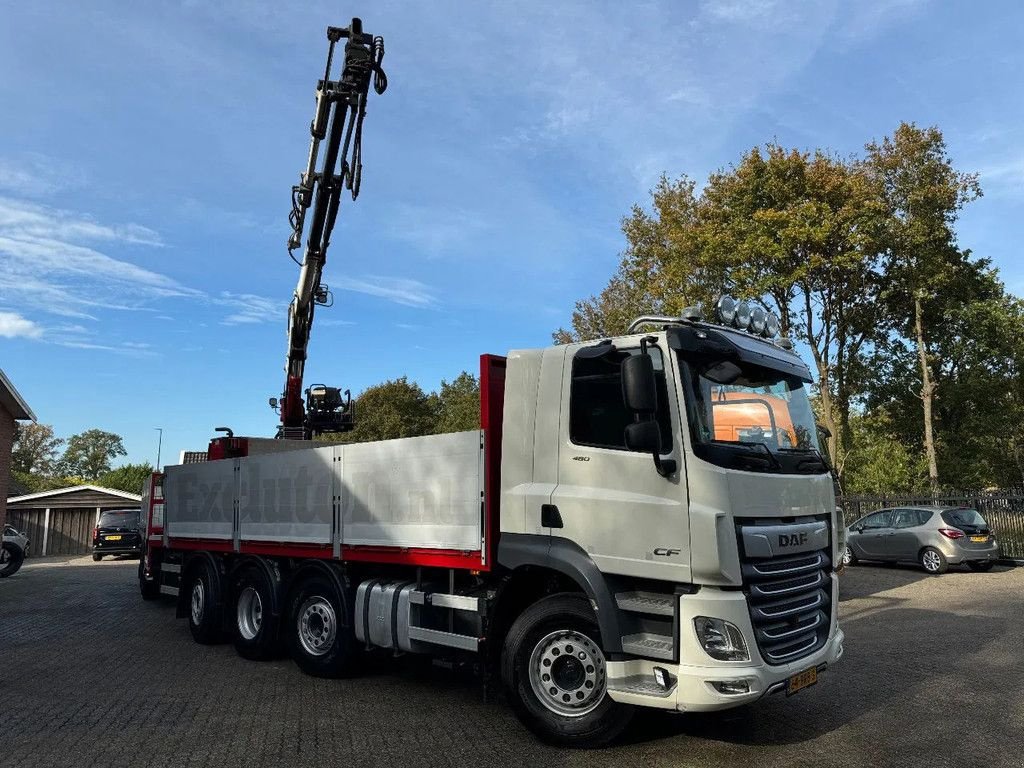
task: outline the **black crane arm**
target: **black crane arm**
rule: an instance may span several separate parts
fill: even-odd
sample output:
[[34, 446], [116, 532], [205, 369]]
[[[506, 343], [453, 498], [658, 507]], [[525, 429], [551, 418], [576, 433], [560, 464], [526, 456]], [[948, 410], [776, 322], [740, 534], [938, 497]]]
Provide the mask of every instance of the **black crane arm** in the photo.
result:
[[[354, 201], [358, 196], [362, 172], [361, 151], [362, 127], [370, 84], [379, 95], [387, 89], [387, 78], [381, 66], [384, 53], [383, 39], [363, 32], [361, 19], [354, 18], [348, 28], [328, 27], [329, 47], [324, 77], [317, 83], [316, 110], [310, 126], [311, 140], [307, 166], [300, 178], [300, 183], [292, 188], [291, 235], [288, 241], [288, 253], [302, 267], [288, 312], [288, 337], [285, 386], [281, 403], [279, 437], [290, 439], [308, 439], [320, 433], [345, 431], [354, 427], [354, 412], [349, 393], [344, 401], [338, 388], [316, 385], [307, 389], [303, 398], [302, 386], [308, 347], [316, 305], [332, 305], [332, 295], [321, 279], [332, 232], [343, 193], [347, 189]], [[330, 79], [335, 45], [342, 39], [346, 40], [341, 74], [337, 80]], [[309, 232], [301, 262], [292, 253], [301, 246], [308, 211], [310, 215]], [[321, 144], [325, 144], [322, 167], [318, 168]]]

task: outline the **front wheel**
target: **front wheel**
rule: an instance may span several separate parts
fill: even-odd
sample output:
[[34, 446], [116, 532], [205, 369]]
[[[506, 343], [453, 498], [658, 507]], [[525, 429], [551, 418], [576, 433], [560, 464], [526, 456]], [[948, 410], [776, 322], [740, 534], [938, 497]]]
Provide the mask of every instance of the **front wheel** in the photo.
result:
[[848, 545], [844, 550], [842, 557], [842, 564], [845, 566], [853, 566], [858, 563], [858, 559], [856, 555]]
[[969, 561], [968, 566], [972, 572], [986, 572], [991, 570], [994, 565], [992, 561]]
[[209, 562], [202, 560], [191, 569], [191, 578], [187, 581], [189, 628], [194, 639], [197, 643], [209, 645], [221, 642], [223, 614], [219, 579]]
[[24, 551], [14, 543], [4, 542], [0, 548], [0, 578], [11, 576], [19, 570], [24, 560]]
[[598, 626], [590, 603], [581, 595], [562, 593], [540, 599], [517, 618], [506, 637], [502, 653], [502, 676], [506, 692], [520, 720], [539, 738], [551, 744], [586, 748], [604, 746], [620, 735], [632, 718], [634, 709], [612, 700], [607, 694], [607, 669]]
[[932, 547], [926, 547], [921, 552], [918, 560], [925, 571], [933, 575], [945, 573], [948, 569], [948, 563], [945, 557], [939, 550]]

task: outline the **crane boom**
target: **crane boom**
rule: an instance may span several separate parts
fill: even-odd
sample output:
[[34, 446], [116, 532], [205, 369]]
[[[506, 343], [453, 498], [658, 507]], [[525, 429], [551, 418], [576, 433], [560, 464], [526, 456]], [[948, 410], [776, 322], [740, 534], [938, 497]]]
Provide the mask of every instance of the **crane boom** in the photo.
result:
[[[343, 192], [348, 189], [354, 201], [358, 195], [361, 177], [361, 149], [362, 127], [371, 80], [378, 95], [385, 91], [388, 82], [380, 64], [384, 54], [383, 39], [363, 32], [361, 19], [353, 18], [349, 28], [327, 27], [329, 46], [324, 77], [317, 83], [316, 110], [310, 126], [311, 140], [307, 167], [300, 177], [300, 183], [292, 188], [291, 234], [287, 250], [301, 267], [298, 282], [289, 307], [286, 379], [281, 405], [278, 437], [289, 439], [308, 439], [320, 433], [345, 431], [354, 427], [354, 412], [349, 392], [343, 400], [339, 388], [316, 385], [308, 388], [303, 399], [302, 386], [308, 347], [316, 306], [333, 304], [332, 294], [321, 279], [332, 232]], [[330, 79], [335, 45], [342, 39], [346, 40], [341, 74], [337, 80]], [[311, 207], [310, 226], [301, 263], [292, 253], [301, 246], [307, 213]], [[317, 168], [321, 144], [325, 145], [322, 167]]]

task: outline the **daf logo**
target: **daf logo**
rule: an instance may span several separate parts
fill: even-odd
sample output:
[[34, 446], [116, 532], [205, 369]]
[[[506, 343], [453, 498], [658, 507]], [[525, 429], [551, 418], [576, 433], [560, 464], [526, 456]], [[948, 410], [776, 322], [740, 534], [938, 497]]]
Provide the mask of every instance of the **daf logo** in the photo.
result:
[[807, 543], [808, 539], [808, 536], [807, 532], [799, 532], [801, 533], [785, 534], [780, 534], [778, 537], [779, 546], [784, 547], [799, 546]]

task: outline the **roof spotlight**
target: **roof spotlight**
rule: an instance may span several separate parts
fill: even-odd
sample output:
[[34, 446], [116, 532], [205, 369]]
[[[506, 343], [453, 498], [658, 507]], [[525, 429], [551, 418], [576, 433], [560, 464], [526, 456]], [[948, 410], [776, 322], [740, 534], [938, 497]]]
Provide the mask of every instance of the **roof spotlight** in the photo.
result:
[[715, 307], [715, 313], [718, 320], [725, 325], [731, 325], [736, 315], [737, 305], [736, 301], [731, 296], [723, 295], [717, 301]]
[[750, 306], [746, 301], [742, 301], [737, 304], [734, 321], [734, 326], [741, 330], [745, 330], [749, 327], [751, 320], [751, 311]]
[[759, 335], [763, 333], [766, 326], [766, 312], [761, 306], [755, 306], [751, 311], [750, 318], [750, 331], [755, 334]]
[[768, 338], [773, 338], [779, 334], [780, 328], [780, 324], [779, 320], [775, 314], [771, 312], [768, 312], [766, 317], [763, 335]]

